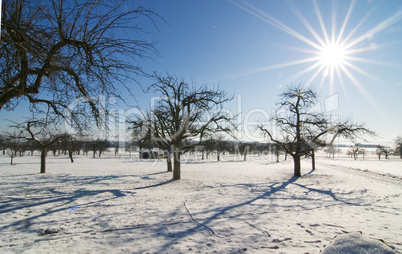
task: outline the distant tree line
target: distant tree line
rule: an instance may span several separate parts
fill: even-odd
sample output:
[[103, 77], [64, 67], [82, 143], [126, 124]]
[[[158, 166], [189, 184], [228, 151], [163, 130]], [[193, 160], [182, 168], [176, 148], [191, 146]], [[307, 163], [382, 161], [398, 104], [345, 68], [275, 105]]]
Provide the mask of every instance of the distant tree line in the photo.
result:
[[2, 154], [10, 157], [12, 165], [15, 157], [22, 157], [26, 155], [34, 155], [34, 152], [39, 152], [41, 155], [41, 173], [46, 173], [45, 163], [45, 159], [49, 153], [56, 157], [61, 155], [68, 156], [71, 162], [74, 163], [74, 155], [84, 154], [87, 156], [91, 153], [94, 158], [99, 157], [111, 147], [112, 143], [104, 139], [97, 139], [91, 140], [81, 136], [75, 137], [69, 134], [60, 134], [56, 135], [52, 135], [52, 138], [35, 137], [38, 141], [33, 140], [32, 137], [24, 136], [20, 136], [0, 135], [0, 149]]

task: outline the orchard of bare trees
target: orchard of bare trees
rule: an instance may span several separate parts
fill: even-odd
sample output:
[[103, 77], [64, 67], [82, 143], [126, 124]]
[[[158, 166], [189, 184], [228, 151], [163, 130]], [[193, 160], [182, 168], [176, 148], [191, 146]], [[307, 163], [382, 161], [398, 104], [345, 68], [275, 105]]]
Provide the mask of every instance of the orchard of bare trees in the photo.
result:
[[[9, 154], [12, 165], [14, 158], [28, 150], [41, 152], [41, 173], [46, 173], [46, 155], [52, 151], [54, 155], [62, 149], [73, 163], [75, 154], [81, 151], [88, 155], [91, 151], [93, 158], [100, 156], [110, 147], [109, 141], [101, 137], [85, 141], [84, 134], [95, 137], [92, 126], [102, 126], [109, 113], [100, 96], [113, 97], [125, 101], [123, 94], [132, 94], [132, 87], [137, 85], [139, 76], [153, 79], [153, 83], [146, 91], [156, 97], [150, 109], [143, 109], [144, 114], [129, 121], [129, 128], [134, 140], [134, 145], [140, 149], [157, 147], [165, 154], [167, 170], [173, 172], [173, 180], [181, 179], [181, 155], [200, 146], [203, 157], [215, 152], [218, 162], [224, 152], [241, 153], [245, 162], [249, 154], [259, 150], [260, 144], [239, 140], [234, 144], [234, 133], [237, 127], [234, 123], [235, 115], [228, 114], [223, 106], [234, 98], [218, 86], [197, 85], [172, 75], [148, 74], [137, 63], [138, 59], [151, 57], [157, 55], [154, 42], [134, 36], [145, 32], [141, 26], [145, 21], [157, 30], [155, 20], [164, 20], [153, 11], [142, 7], [128, 8], [126, 1], [95, 1], [73, 2], [69, 1], [3, 0], [2, 5], [1, 42], [0, 49], [0, 110], [13, 110], [22, 103], [28, 102], [32, 117], [22, 122], [11, 125], [6, 137], [1, 140], [2, 154]], [[363, 136], [376, 136], [375, 132], [362, 124], [346, 119], [335, 122], [326, 114], [313, 109], [319, 100], [317, 91], [301, 85], [291, 85], [282, 94], [270, 121], [273, 125], [267, 126], [261, 124], [256, 128], [265, 136], [271, 152], [279, 162], [279, 156], [292, 157], [294, 164], [294, 176], [301, 177], [301, 157], [311, 157], [312, 169], [315, 169], [315, 152], [325, 147], [327, 154], [333, 158], [340, 151], [334, 147], [334, 140], [340, 137], [351, 141]], [[402, 159], [402, 137], [396, 137], [394, 150], [379, 146], [376, 153], [380, 160], [383, 155], [386, 159], [396, 152]], [[356, 161], [358, 155], [365, 155], [365, 149], [353, 146], [349, 151]], [[60, 127], [61, 123], [77, 132], [76, 136]], [[115, 148], [116, 155], [120, 148], [118, 143]]]

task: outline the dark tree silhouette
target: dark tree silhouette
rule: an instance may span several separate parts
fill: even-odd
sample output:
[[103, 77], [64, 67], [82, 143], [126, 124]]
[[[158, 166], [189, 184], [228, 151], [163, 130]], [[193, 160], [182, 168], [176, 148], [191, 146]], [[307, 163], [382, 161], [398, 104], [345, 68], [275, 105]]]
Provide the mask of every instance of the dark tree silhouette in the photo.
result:
[[[170, 146], [173, 154], [173, 179], [177, 180], [181, 178], [180, 163], [180, 158], [182, 153], [199, 145], [205, 135], [220, 131], [231, 131], [230, 123], [231, 118], [221, 110], [224, 103], [231, 100], [224, 91], [218, 89], [210, 89], [204, 85], [197, 88], [168, 74], [166, 76], [162, 76], [155, 74], [154, 77], [156, 82], [149, 87], [160, 96], [151, 110], [151, 121], [149, 125], [151, 129], [152, 139], [155, 143], [164, 144], [165, 147]], [[195, 142], [184, 143], [188, 138]]]
[[41, 162], [40, 173], [46, 173], [46, 160], [47, 154], [50, 148], [60, 142], [65, 138], [65, 135], [58, 134], [57, 128], [56, 128], [50, 123], [48, 119], [43, 120], [31, 120], [11, 126], [14, 131], [13, 133], [9, 133], [9, 137], [13, 139], [19, 139], [31, 141], [37, 143], [41, 150]]
[[314, 150], [319, 147], [325, 145], [325, 137], [332, 134], [331, 145], [337, 136], [352, 139], [364, 134], [375, 135], [375, 133], [367, 128], [362, 124], [354, 124], [347, 120], [342, 123], [331, 123], [329, 117], [320, 112], [315, 112], [313, 109], [318, 101], [318, 94], [312, 89], [304, 88], [300, 85], [296, 86], [290, 86], [287, 91], [281, 94], [281, 102], [277, 103], [278, 107], [275, 114], [272, 119], [276, 127], [278, 132], [274, 135], [273, 131], [268, 129], [263, 126], [259, 126], [260, 130], [265, 134], [274, 142], [285, 150], [285, 152], [291, 155], [294, 161], [294, 176], [298, 177], [301, 176], [301, 157], [307, 155], [313, 155], [313, 169], [315, 168], [314, 157]]
[[65, 150], [69, 152], [68, 153], [70, 160], [72, 163], [74, 162], [73, 155], [74, 152], [79, 152], [82, 147], [82, 142], [80, 138], [83, 138], [81, 137], [79, 138], [65, 132], [64, 137], [61, 143], [61, 147]]
[[20, 144], [17, 140], [13, 139], [10, 138], [7, 142], [5, 148], [5, 152], [10, 158], [10, 165], [13, 165], [13, 161], [15, 157], [17, 157], [18, 152], [20, 148], [19, 149]]
[[[102, 115], [102, 106], [96, 101], [99, 95], [111, 96], [122, 99], [118, 86], [124, 86], [130, 94], [129, 84], [144, 73], [140, 66], [135, 65], [137, 58], [150, 57], [156, 53], [154, 43], [138, 37], [143, 30], [140, 24], [146, 19], [152, 23], [157, 16], [153, 11], [140, 7], [129, 11], [126, 1], [120, 0], [80, 1], [2, 0], [0, 60], [0, 109], [12, 110], [24, 99], [29, 101], [32, 107], [37, 111], [41, 105], [59, 115], [64, 116], [66, 112], [71, 123], [77, 124], [87, 119], [79, 116], [90, 113], [97, 121]], [[78, 106], [74, 102], [80, 101]]]
[[396, 154], [398, 154], [402, 160], [402, 136], [398, 136], [395, 140], [396, 149], [395, 150]]

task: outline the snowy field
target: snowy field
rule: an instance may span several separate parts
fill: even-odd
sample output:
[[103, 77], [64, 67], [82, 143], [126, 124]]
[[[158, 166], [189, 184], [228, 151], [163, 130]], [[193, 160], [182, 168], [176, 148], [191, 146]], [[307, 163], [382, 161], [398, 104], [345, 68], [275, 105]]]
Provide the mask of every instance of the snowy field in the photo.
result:
[[227, 156], [223, 162], [203, 161], [194, 158], [182, 167], [182, 180], [172, 181], [172, 174], [166, 171], [166, 161], [131, 161], [126, 157], [116, 158], [112, 155], [95, 158], [78, 156], [72, 164], [67, 157], [54, 157], [49, 155], [46, 174], [39, 174], [40, 165], [39, 156], [27, 156], [15, 158], [13, 166], [9, 165], [10, 157], [0, 155], [0, 253], [318, 253], [337, 236], [350, 232], [361, 231], [364, 236], [375, 239], [382, 239], [397, 252], [402, 252], [402, 160], [379, 161], [372, 159], [356, 161], [345, 157], [335, 160], [318, 158], [316, 171], [310, 172], [310, 161], [306, 159], [302, 161], [304, 176], [298, 179], [292, 177], [293, 171], [293, 161], [274, 163], [255, 157], [246, 162], [232, 160]]

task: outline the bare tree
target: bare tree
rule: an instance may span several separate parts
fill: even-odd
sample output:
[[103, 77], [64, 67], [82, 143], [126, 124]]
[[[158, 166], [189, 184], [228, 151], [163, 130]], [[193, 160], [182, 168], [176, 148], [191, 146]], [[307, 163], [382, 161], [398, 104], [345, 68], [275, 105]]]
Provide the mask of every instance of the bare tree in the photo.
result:
[[354, 160], [357, 160], [358, 155], [362, 153], [362, 148], [358, 146], [354, 145], [355, 146], [351, 146], [349, 149], [348, 153], [352, 155], [350, 156], [353, 156]]
[[226, 141], [222, 135], [217, 135], [212, 141], [214, 145], [215, 151], [217, 155], [217, 161], [220, 161], [221, 157], [221, 154], [229, 150], [230, 146], [228, 141]]
[[391, 148], [380, 145], [378, 145], [376, 150], [375, 152], [378, 157], [379, 160], [381, 160], [381, 155], [384, 155], [385, 157], [385, 159], [389, 159], [389, 155], [392, 154], [393, 150]]
[[[285, 152], [291, 155], [294, 161], [294, 176], [301, 177], [301, 157], [307, 155], [312, 155], [315, 149], [322, 146], [325, 142], [326, 136], [333, 135], [329, 143], [331, 146], [337, 136], [352, 139], [364, 134], [375, 135], [375, 133], [367, 128], [362, 124], [354, 124], [347, 120], [342, 123], [331, 123], [329, 117], [322, 113], [313, 110], [318, 100], [318, 96], [315, 90], [304, 88], [300, 85], [296, 86], [290, 86], [287, 91], [281, 94], [282, 99], [272, 119], [275, 127], [278, 132], [274, 135], [273, 130], [269, 130], [264, 126], [259, 126], [260, 130], [274, 142], [285, 150]], [[314, 157], [313, 158], [313, 169], [315, 168]]]
[[[151, 110], [151, 125], [152, 141], [172, 147], [173, 159], [173, 179], [177, 180], [181, 178], [180, 163], [180, 158], [182, 153], [197, 146], [203, 139], [206, 134], [221, 131], [227, 131], [231, 130], [229, 125], [231, 117], [224, 113], [222, 109], [222, 104], [232, 99], [223, 91], [218, 88], [214, 90], [204, 85], [197, 88], [191, 86], [187, 83], [167, 74], [165, 77], [155, 74], [154, 77], [156, 81], [150, 88], [160, 96]], [[186, 144], [183, 142], [190, 138], [193, 142]]]
[[17, 158], [17, 154], [19, 150], [19, 145], [20, 145], [18, 141], [10, 138], [6, 143], [5, 150], [6, 154], [10, 157], [10, 165], [13, 165], [13, 161], [16, 156]]
[[136, 119], [131, 119], [128, 121], [130, 125], [129, 130], [133, 131], [132, 132], [132, 138], [134, 143], [138, 145], [140, 151], [145, 148], [150, 148], [156, 147], [160, 149], [165, 152], [165, 154], [167, 165], [167, 171], [172, 172], [173, 170], [171, 157], [172, 151], [171, 143], [166, 140], [153, 139], [153, 130], [158, 129], [157, 122], [152, 120], [151, 112], [141, 116], [137, 116]]
[[102, 153], [107, 151], [107, 150], [110, 145], [110, 144], [106, 139], [102, 140], [98, 138], [98, 139], [90, 141], [89, 144], [93, 153], [93, 159], [98, 151], [98, 157], [102, 157], [101, 156]]
[[0, 136], [0, 150], [2, 150], [2, 154], [4, 155], [6, 154], [7, 144], [7, 140], [5, 136], [1, 135]]
[[47, 154], [50, 148], [60, 142], [65, 136], [57, 133], [59, 132], [55, 129], [49, 121], [49, 119], [43, 120], [31, 120], [11, 126], [14, 131], [13, 133], [9, 133], [9, 138], [16, 139], [32, 141], [37, 143], [41, 149], [41, 164], [40, 173], [46, 173], [46, 160]]
[[332, 155], [332, 159], [334, 159], [335, 155], [336, 154], [341, 152], [341, 150], [340, 149], [336, 149], [332, 143], [331, 145], [327, 145], [327, 147], [323, 150], [328, 154], [328, 158], [331, 158]]
[[[132, 84], [138, 76], [145, 74], [140, 66], [134, 65], [139, 58], [150, 57], [156, 53], [154, 43], [140, 38], [140, 33], [144, 31], [140, 24], [146, 19], [152, 23], [157, 16], [153, 11], [140, 7], [130, 10], [126, 1], [121, 0], [79, 1], [51, 0], [47, 1], [35, 0], [2, 0], [0, 60], [0, 109], [10, 110], [17, 106], [21, 100], [27, 99], [36, 111], [41, 105], [59, 115], [64, 116], [66, 111], [72, 123], [78, 123], [87, 119], [79, 117], [89, 111], [98, 121], [101, 117], [102, 106], [96, 101], [100, 94], [123, 99], [120, 95], [119, 85], [126, 87], [130, 94], [130, 90], [127, 84]], [[78, 99], [81, 104], [75, 106]]]
[[246, 161], [247, 159], [247, 155], [249, 154], [250, 150], [251, 144], [246, 142], [240, 142], [236, 147], [236, 149], [235, 147], [237, 153], [241, 155], [243, 155], [243, 161]]
[[70, 134], [66, 133], [65, 132], [63, 140], [61, 141], [61, 145], [68, 153], [70, 160], [72, 163], [74, 162], [73, 153], [78, 151], [82, 148], [82, 144], [81, 140], [77, 138]]
[[402, 160], [402, 136], [398, 136], [395, 140], [395, 147], [396, 145], [395, 153], [399, 155]]

